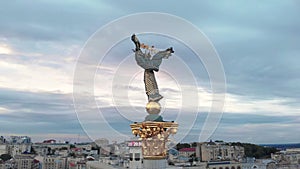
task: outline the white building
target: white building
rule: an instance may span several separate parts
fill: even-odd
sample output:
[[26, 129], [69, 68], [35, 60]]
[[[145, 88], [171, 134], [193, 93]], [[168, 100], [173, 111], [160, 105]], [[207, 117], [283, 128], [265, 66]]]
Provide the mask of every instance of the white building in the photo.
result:
[[9, 142], [12, 144], [31, 144], [31, 138], [27, 136], [10, 136], [10, 138]]
[[90, 143], [79, 143], [75, 144], [75, 146], [76, 148], [80, 148], [84, 150], [91, 150], [92, 148], [92, 144]]
[[42, 169], [66, 169], [67, 167], [67, 159], [66, 157], [52, 156], [47, 156], [49, 157], [44, 157], [43, 160], [42, 165]]
[[66, 149], [70, 149], [70, 144], [62, 143], [37, 143], [33, 145], [36, 146], [40, 146], [44, 147], [44, 146], [48, 147], [52, 149], [64, 149], [64, 148]]
[[88, 161], [86, 164], [86, 169], [113, 169], [115, 168], [111, 166], [100, 162], [98, 161]]
[[223, 162], [222, 162], [216, 162], [212, 163], [208, 163], [207, 168], [208, 169], [242, 169], [242, 164], [240, 163]]
[[67, 161], [67, 168], [70, 169], [85, 169], [86, 167], [86, 159], [85, 161], [84, 157], [79, 157], [81, 158], [77, 157], [79, 158], [68, 158]]
[[244, 156], [245, 155], [244, 148], [240, 146], [235, 146], [227, 145], [223, 143], [209, 142], [205, 142], [203, 143], [199, 143], [197, 144], [196, 153], [196, 157], [205, 162], [206, 161], [225, 161], [223, 160], [232, 161], [240, 161]]
[[31, 144], [9, 144], [7, 148], [7, 150], [8, 154], [9, 154], [14, 157], [14, 156], [23, 154], [25, 152], [30, 153], [31, 151]]
[[32, 147], [37, 155], [44, 156], [48, 154], [48, 147], [44, 145], [37, 144], [33, 144]]
[[298, 148], [295, 148], [291, 149], [287, 149], [286, 151], [282, 151], [277, 153], [271, 154], [272, 159], [276, 161], [279, 164], [283, 165], [296, 164], [300, 164], [300, 149]]
[[5, 169], [5, 162], [0, 159], [0, 169]]
[[15, 161], [15, 169], [39, 169], [39, 161], [35, 160], [33, 156], [31, 155], [17, 155], [14, 157]]
[[0, 155], [4, 154], [8, 154], [8, 148], [7, 144], [0, 144]]
[[265, 160], [256, 160], [252, 162], [243, 163], [243, 169], [277, 169], [276, 164], [277, 163], [273, 160], [263, 159]]
[[134, 169], [141, 169], [143, 168], [143, 164], [142, 147], [142, 142], [137, 140], [132, 140], [134, 141], [130, 141], [128, 142], [129, 152], [129, 168]]
[[109, 140], [104, 138], [99, 139], [95, 140], [95, 142], [99, 147], [103, 146], [107, 146], [109, 144]]

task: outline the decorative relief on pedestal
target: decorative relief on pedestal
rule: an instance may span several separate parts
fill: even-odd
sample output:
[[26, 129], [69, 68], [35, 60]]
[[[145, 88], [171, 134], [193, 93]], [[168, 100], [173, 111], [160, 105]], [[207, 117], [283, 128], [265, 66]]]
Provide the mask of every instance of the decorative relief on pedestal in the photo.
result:
[[139, 136], [142, 140], [142, 145], [143, 155], [145, 159], [161, 159], [166, 157], [166, 153], [167, 149], [166, 144], [169, 140], [169, 136], [177, 133], [178, 124], [174, 122], [153, 122], [147, 121], [149, 122], [135, 123], [130, 125], [132, 130], [132, 132], [135, 136]]

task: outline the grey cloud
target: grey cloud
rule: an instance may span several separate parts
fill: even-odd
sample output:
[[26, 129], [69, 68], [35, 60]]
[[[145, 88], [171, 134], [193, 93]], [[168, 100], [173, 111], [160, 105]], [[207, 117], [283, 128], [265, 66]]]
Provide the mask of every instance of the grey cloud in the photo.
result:
[[[32, 109], [43, 112], [48, 111], [56, 111], [61, 112], [69, 110], [72, 108], [72, 96], [70, 95], [66, 95], [62, 94], [37, 92], [15, 91], [10, 89], [2, 89], [4, 88], [0, 89], [2, 95], [0, 95], [0, 105], [6, 107], [7, 107], [13, 110], [16, 110], [24, 108], [27, 109]], [[44, 108], [46, 107], [47, 109]]]
[[[299, 124], [300, 119], [296, 116], [265, 116], [263, 111], [260, 115], [247, 114], [235, 113], [224, 113], [222, 119], [219, 124], [217, 129], [211, 137], [211, 139], [216, 140], [249, 142], [254, 143], [273, 143], [296, 142], [299, 140], [299, 136], [291, 133], [297, 133], [298, 130], [296, 126]], [[201, 132], [207, 113], [199, 113], [194, 126], [185, 139], [187, 142], [191, 140], [195, 141], [198, 140], [200, 132]]]
[[103, 2], [100, 2], [93, 4], [93, 2], [79, 2], [75, 3], [66, 1], [63, 3], [60, 1], [42, 1], [38, 2], [34, 1], [4, 1], [0, 3], [2, 7], [0, 14], [1, 18], [0, 29], [2, 33], [2, 37], [32, 40], [40, 40], [53, 41], [79, 39], [86, 38], [104, 23], [109, 21], [112, 18], [108, 18], [103, 14], [111, 10], [110, 6]]
[[[299, 53], [300, 35], [298, 31], [300, 27], [299, 16], [299, 1], [243, 2], [236, 1], [231, 3], [204, 1], [179, 2], [167, 1], [163, 3], [156, 1], [150, 4], [140, 1], [121, 2], [103, 1], [99, 2], [80, 2], [76, 3], [55, 1], [47, 2], [23, 1], [2, 1], [1, 5], [0, 16], [1, 21], [0, 26], [1, 38], [7, 38], [7, 42], [20, 51], [33, 52], [55, 55], [63, 55], [66, 48], [74, 44], [81, 46], [88, 37], [99, 28], [113, 19], [132, 13], [149, 11], [166, 12], [182, 17], [190, 21], [205, 33], [215, 46], [223, 63], [227, 79], [228, 93], [245, 96], [248, 100], [283, 98], [288, 101], [282, 104], [293, 106], [297, 106], [300, 100], [299, 96], [300, 90], [299, 85]], [[13, 110], [12, 114], [0, 114], [2, 122], [0, 128], [12, 132], [21, 132], [25, 129], [37, 132], [76, 132], [81, 130], [77, 122], [70, 95], [65, 95], [49, 93], [34, 93], [1, 89], [0, 106]], [[300, 138], [295, 134], [297, 130], [295, 117], [275, 117], [263, 116], [264, 112], [260, 112], [263, 115], [235, 114], [225, 113], [220, 125], [213, 138], [235, 139], [256, 142], [281, 141], [282, 137], [275, 140], [273, 136], [286, 136], [287, 141], [293, 141]], [[120, 47], [116, 49], [104, 60], [112, 66], [117, 66], [122, 57], [129, 55], [133, 46], [129, 41], [120, 42]], [[191, 65], [191, 69], [197, 73], [196, 77], [200, 85], [205, 85], [209, 87], [207, 74], [203, 66], [196, 58], [188, 57], [181, 58]], [[166, 40], [160, 43], [146, 36], [145, 40], [159, 45], [169, 43], [175, 47], [175, 51], [178, 56], [193, 56], [190, 52], [178, 42]], [[115, 110], [105, 110], [107, 117], [112, 116], [111, 124], [126, 134], [129, 122], [116, 115], [112, 114]], [[1, 59], [6, 59], [12, 62], [26, 64], [40, 61], [27, 56], [7, 56], [1, 55]], [[190, 136], [197, 136], [206, 116], [202, 114], [197, 119], [195, 128], [191, 131]], [[56, 68], [62, 65], [62, 60], [55, 62], [46, 59], [41, 65]], [[254, 125], [267, 124], [263, 131], [259, 128], [242, 128], [245, 124]], [[175, 119], [176, 115], [166, 113], [165, 119]], [[290, 124], [281, 129], [276, 126], [280, 124]], [[24, 124], [23, 129], [17, 126], [23, 119]], [[169, 61], [165, 66], [175, 67]], [[173, 72], [180, 75], [180, 68]], [[43, 44], [39, 41], [49, 41], [49, 44]], [[233, 132], [237, 128], [241, 131]]]
[[0, 115], [0, 128], [6, 133], [22, 133], [26, 132], [39, 133], [74, 133], [83, 132], [79, 123], [72, 105], [72, 99], [70, 95], [47, 93], [39, 93], [15, 91], [7, 89], [1, 89], [0, 102], [0, 107], [5, 107], [8, 111]]
[[[0, 115], [0, 128], [7, 133], [26, 133], [31, 132], [39, 134], [46, 133], [72, 133], [70, 134], [84, 133], [80, 125], [72, 106], [72, 101], [69, 95], [45, 93], [19, 92], [5, 89], [1, 89], [0, 106], [14, 111]], [[242, 126], [265, 125], [264, 130], [266, 132], [272, 133], [274, 135], [282, 136], [282, 130], [278, 130], [277, 126], [284, 125], [286, 130], [290, 130], [294, 125], [298, 125], [300, 118], [293, 116], [265, 116], [263, 111], [261, 115], [230, 113], [224, 113], [216, 132], [210, 137], [214, 139], [235, 140], [233, 141], [239, 140], [247, 142], [254, 142], [261, 143], [269, 141], [271, 138], [262, 138], [255, 140], [258, 134], [256, 134], [259, 128], [253, 127], [243, 129]], [[106, 122], [96, 121], [86, 121], [90, 124], [87, 124], [91, 129], [99, 123], [108, 123], [112, 128], [120, 133], [130, 136], [131, 135], [129, 125], [132, 121], [122, 115], [116, 108], [110, 107], [100, 108]], [[187, 136], [183, 141], [193, 141], [197, 140], [208, 113], [202, 112], [198, 114], [194, 125]], [[177, 120], [181, 121], [184, 119], [177, 119], [179, 110], [175, 109], [167, 109], [162, 113], [165, 120]], [[99, 111], [97, 108], [93, 108], [87, 115], [91, 113], [95, 115], [99, 115]], [[139, 114], [132, 114], [132, 116], [141, 116], [141, 122], [146, 114], [144, 111]], [[286, 135], [286, 140], [290, 139], [291, 141], [298, 137], [291, 135]], [[191, 112], [180, 112], [184, 114], [185, 118], [192, 115]], [[132, 110], [125, 107], [121, 107], [122, 111]], [[273, 139], [273, 142], [279, 142], [280, 140]], [[181, 124], [181, 128], [189, 127]], [[296, 130], [295, 128], [290, 131]], [[94, 131], [88, 131], [92, 133]]]

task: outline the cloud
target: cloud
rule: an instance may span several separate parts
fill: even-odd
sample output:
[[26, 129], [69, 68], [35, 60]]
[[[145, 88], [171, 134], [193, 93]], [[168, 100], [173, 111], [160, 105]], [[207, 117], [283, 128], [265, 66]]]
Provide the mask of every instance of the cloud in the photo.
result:
[[0, 122], [1, 134], [26, 134], [33, 133], [37, 134], [46, 133], [83, 133], [82, 129], [78, 122], [76, 115], [73, 108], [72, 98], [71, 95], [37, 92], [39, 93], [19, 91], [5, 89], [1, 89], [0, 106], [1, 107]]
[[[299, 11], [295, 1], [289, 1], [281, 2], [278, 1], [272, 5], [268, 5], [264, 3], [251, 3], [245, 6], [236, 1], [230, 8], [227, 3], [222, 6], [212, 6], [215, 10], [207, 21], [199, 21], [198, 24], [213, 42], [223, 62], [227, 79], [228, 92], [239, 95], [245, 95], [262, 99], [277, 97], [288, 97], [294, 99], [300, 99], [294, 94], [299, 92], [299, 88], [293, 85], [299, 81], [299, 77], [295, 74], [299, 69], [296, 56], [300, 53], [299, 48], [295, 45], [299, 43], [299, 38], [300, 34], [297, 30], [300, 26], [300, 22], [296, 21], [297, 11]], [[227, 13], [223, 16], [221, 13]]]
[[1, 83], [0, 87], [4, 88], [8, 88], [17, 90], [32, 91], [46, 91], [68, 93], [72, 91], [72, 71], [67, 72], [64, 70], [42, 66], [35, 64], [21, 64], [13, 62], [5, 61], [0, 61], [0, 69], [3, 75], [0, 78]]
[[225, 112], [240, 113], [245, 112], [243, 113], [252, 114], [260, 114], [263, 112], [264, 115], [282, 116], [295, 115], [299, 115], [300, 111], [299, 112], [300, 108], [299, 105], [290, 104], [286, 104], [294, 100], [293, 99], [285, 98], [279, 98], [279, 97], [271, 99], [260, 99], [256, 98], [256, 99], [250, 97], [237, 95], [227, 94], [225, 108]]
[[[215, 140], [222, 140], [230, 142], [237, 142], [264, 143], [292, 143], [298, 142], [299, 136], [294, 134], [290, 134], [288, 131], [292, 133], [296, 133], [298, 129], [297, 128], [299, 121], [298, 115], [288, 115], [280, 117], [276, 116], [269, 115], [265, 115], [265, 112], [261, 112], [261, 114], [232, 113], [224, 113], [222, 119], [219, 124], [216, 130], [210, 138], [210, 139]], [[203, 124], [206, 118], [207, 113], [199, 113], [196, 121], [194, 126], [187, 136], [184, 141], [197, 140], [199, 139], [199, 134], [203, 129]], [[274, 139], [279, 138], [281, 139]]]
[[[114, 19], [131, 13], [151, 11], [165, 12], [182, 17], [193, 23], [206, 34], [215, 46], [223, 63], [227, 80], [227, 89], [225, 113], [218, 129], [213, 137], [217, 139], [222, 138], [229, 140], [243, 140], [253, 142], [276, 142], [280, 141], [289, 142], [300, 139], [293, 133], [297, 133], [296, 117], [300, 111], [299, 105], [300, 79], [298, 74], [300, 70], [298, 57], [299, 53], [299, 2], [293, 1], [275, 1], [271, 4], [267, 2], [240, 2], [236, 1], [232, 3], [200, 1], [180, 2], [167, 1], [163, 3], [156, 1], [152, 4], [146, 4], [141, 1], [130, 3], [126, 2], [96, 1], [85, 2], [79, 1], [56, 1], [30, 2], [4, 1], [0, 3], [3, 8], [0, 12], [0, 59], [0, 85], [1, 89], [0, 102], [1, 132], [6, 133], [23, 133], [36, 132], [32, 136], [36, 138], [41, 137], [53, 136], [62, 137], [63, 133], [69, 133], [71, 138], [76, 139], [76, 133], [83, 132], [78, 122], [74, 111], [71, 93], [73, 89], [73, 73], [78, 55], [85, 42], [97, 29]], [[91, 130], [97, 122], [93, 117], [98, 117], [99, 110], [97, 106], [103, 109], [106, 117], [111, 118], [111, 124], [124, 133], [128, 133], [127, 125], [133, 120], [143, 119], [146, 100], [142, 78], [142, 71], [135, 63], [132, 53], [133, 44], [129, 40], [129, 38], [122, 41], [108, 52], [101, 64], [97, 65], [98, 69], [95, 75], [94, 93], [97, 104], [92, 104], [95, 100], [83, 100], [83, 110], [93, 110], [84, 114], [91, 119], [89, 126]], [[182, 90], [186, 94], [194, 93], [190, 89], [195, 83], [199, 85], [196, 89], [201, 113], [209, 111], [212, 102], [210, 81], [204, 66], [199, 59], [180, 42], [166, 37], [154, 37], [150, 34], [140, 36], [146, 43], [152, 43], [161, 48], [173, 46], [176, 55], [163, 63], [162, 68], [157, 74], [160, 90], [166, 98], [161, 102], [165, 109], [164, 116], [168, 119], [176, 118], [177, 109], [182, 108]], [[97, 58], [106, 51], [100, 51], [101, 44], [94, 44], [90, 58]], [[130, 83], [122, 83], [114, 78], [116, 73], [120, 73], [128, 78]], [[190, 102], [184, 106], [186, 115], [194, 115], [197, 111], [190, 111], [194, 104]], [[126, 110], [123, 115], [128, 118], [124, 120], [115, 109], [116, 101], [120, 102], [119, 108]], [[126, 92], [118, 98], [112, 99], [113, 91], [117, 88]], [[134, 112], [141, 112], [130, 118], [130, 106], [134, 106]], [[196, 122], [201, 126], [206, 116], [202, 114]], [[194, 137], [200, 132], [196, 126], [197, 132], [191, 131], [190, 135]], [[96, 137], [98, 133], [94, 130], [90, 132]], [[92, 64], [90, 60], [85, 60], [87, 65]], [[129, 100], [129, 104], [125, 104], [124, 100]], [[272, 133], [279, 139], [273, 139]], [[100, 131], [110, 137], [109, 133]], [[22, 121], [23, 127], [18, 126]]]
[[82, 37], [87, 38], [91, 34], [106, 20], [105, 13], [112, 9], [106, 2], [82, 2], [78, 1], [75, 3], [70, 1], [60, 2], [61, 1], [25, 2], [7, 1], [0, 4], [4, 7], [0, 14], [3, 16], [1, 19], [0, 27], [2, 31], [2, 36], [9, 38], [14, 38], [22, 40], [26, 40], [59, 41], [82, 40]]

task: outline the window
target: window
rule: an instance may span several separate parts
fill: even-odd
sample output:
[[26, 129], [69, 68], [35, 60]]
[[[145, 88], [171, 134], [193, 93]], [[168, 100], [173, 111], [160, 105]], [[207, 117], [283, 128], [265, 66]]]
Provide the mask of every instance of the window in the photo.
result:
[[140, 159], [140, 153], [135, 153], [135, 161], [139, 161]]
[[237, 169], [241, 169], [241, 167], [239, 166], [237, 166]]
[[232, 165], [231, 169], [235, 169], [234, 165], [233, 167]]
[[229, 167], [225, 167], [225, 169], [229, 169]]
[[130, 161], [134, 160], [133, 159], [133, 153], [130, 153]]

